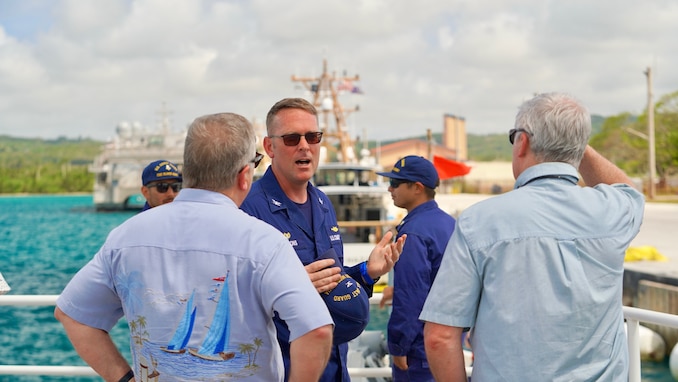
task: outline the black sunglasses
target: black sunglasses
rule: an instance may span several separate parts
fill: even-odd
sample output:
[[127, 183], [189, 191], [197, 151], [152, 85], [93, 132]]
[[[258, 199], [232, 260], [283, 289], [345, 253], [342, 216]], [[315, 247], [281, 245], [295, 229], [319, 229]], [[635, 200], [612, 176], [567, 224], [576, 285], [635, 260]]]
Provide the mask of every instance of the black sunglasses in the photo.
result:
[[416, 183], [411, 181], [406, 180], [402, 180], [393, 178], [390, 178], [389, 183], [390, 187], [396, 189], [394, 188], [398, 188], [401, 184], [408, 183]]
[[180, 191], [182, 187], [182, 183], [181, 182], [178, 182], [174, 183], [157, 183], [146, 186], [149, 188], [155, 187], [159, 193], [166, 193], [170, 187], [175, 193], [176, 193]]
[[279, 136], [271, 135], [268, 137], [275, 138], [282, 138], [284, 145], [289, 146], [294, 146], [298, 145], [302, 136], [304, 137], [308, 144], [316, 144], [320, 143], [322, 138], [323, 132], [309, 132], [304, 134], [295, 133], [282, 135]]
[[264, 155], [260, 153], [256, 152], [255, 157], [249, 162], [254, 164], [254, 168], [257, 168], [263, 159], [264, 157]]
[[514, 144], [515, 136], [518, 132], [524, 132], [529, 135], [531, 135], [532, 134], [528, 131], [524, 129], [520, 128], [509, 129], [509, 134], [508, 136], [510, 144], [512, 145]]

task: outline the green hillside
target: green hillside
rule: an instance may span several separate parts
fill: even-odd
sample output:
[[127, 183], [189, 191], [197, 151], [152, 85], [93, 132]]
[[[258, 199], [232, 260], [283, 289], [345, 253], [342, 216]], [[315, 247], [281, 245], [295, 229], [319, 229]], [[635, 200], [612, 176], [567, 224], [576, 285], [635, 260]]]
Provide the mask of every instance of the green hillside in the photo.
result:
[[55, 140], [48, 140], [0, 136], [0, 193], [54, 193], [77, 192], [92, 192], [93, 176], [87, 170], [89, 164], [101, 149], [102, 142], [86, 139], [70, 139], [62, 138]]

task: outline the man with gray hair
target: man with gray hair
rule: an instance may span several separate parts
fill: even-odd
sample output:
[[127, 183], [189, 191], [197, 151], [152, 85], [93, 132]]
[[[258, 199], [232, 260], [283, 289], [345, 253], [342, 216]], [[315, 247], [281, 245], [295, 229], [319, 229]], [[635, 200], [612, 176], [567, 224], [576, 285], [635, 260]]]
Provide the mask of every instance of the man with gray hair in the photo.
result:
[[[332, 339], [332, 318], [287, 239], [275, 228], [243, 212], [238, 208], [250, 190], [254, 169], [264, 156], [255, 151], [255, 134], [250, 122], [237, 114], [224, 113], [198, 117], [190, 126], [185, 142], [183, 180], [185, 187], [173, 202], [135, 216], [113, 230], [95, 257], [74, 276], [58, 299], [55, 315], [63, 325], [78, 354], [106, 381], [128, 381], [138, 379], [219, 381], [234, 378], [245, 381], [283, 381], [285, 371], [272, 317], [274, 310], [289, 323], [291, 355], [290, 381], [318, 381], [329, 357]], [[112, 342], [108, 332], [124, 314], [130, 325], [131, 368]]]
[[[420, 317], [425, 323], [424, 337], [427, 357], [436, 381], [467, 381], [463, 361], [461, 339], [463, 328], [472, 326], [471, 343], [474, 356], [472, 381], [628, 381], [628, 358], [622, 308], [622, 291], [625, 250], [639, 231], [643, 216], [644, 198], [624, 172], [587, 145], [591, 130], [591, 118], [585, 107], [570, 95], [559, 93], [539, 94], [521, 106], [517, 115], [514, 128], [509, 131], [509, 140], [513, 147], [513, 171], [516, 181], [513, 191], [473, 205], [461, 214]], [[577, 168], [586, 186], [580, 186]]]

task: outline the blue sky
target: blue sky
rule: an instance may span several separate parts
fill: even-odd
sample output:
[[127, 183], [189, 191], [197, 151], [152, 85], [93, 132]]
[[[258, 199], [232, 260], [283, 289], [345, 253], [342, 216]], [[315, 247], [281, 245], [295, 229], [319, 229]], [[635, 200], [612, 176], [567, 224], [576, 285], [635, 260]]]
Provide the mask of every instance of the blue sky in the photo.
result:
[[666, 0], [574, 0], [570, 1], [514, 0], [419, 1], [353, 0], [326, 2], [310, 0], [285, 1], [151, 0], [0, 0], [0, 135], [51, 138], [60, 136], [108, 139], [121, 121], [138, 122], [151, 130], [157, 126], [163, 101], [167, 106], [173, 128], [183, 128], [199, 115], [226, 110], [262, 122], [270, 105], [287, 96], [307, 96], [291, 80], [291, 76], [317, 76], [326, 57], [331, 72], [361, 76], [358, 85], [364, 94], [345, 94], [340, 98], [345, 107], [361, 107], [348, 120], [350, 131], [356, 135], [366, 133], [370, 139], [390, 139], [441, 131], [444, 113], [465, 117], [469, 134], [503, 133], [511, 128], [518, 105], [537, 91], [568, 91], [583, 100], [594, 114], [613, 115], [623, 112], [641, 113], [646, 106], [645, 68], [653, 67], [655, 99], [678, 89], [678, 50], [674, 39], [678, 34], [678, 2]]
[[0, 23], [5, 33], [19, 40], [32, 40], [37, 34], [47, 32], [51, 26], [51, 15], [53, 2], [47, 1], [22, 0], [20, 1], [8, 0], [0, 1]]

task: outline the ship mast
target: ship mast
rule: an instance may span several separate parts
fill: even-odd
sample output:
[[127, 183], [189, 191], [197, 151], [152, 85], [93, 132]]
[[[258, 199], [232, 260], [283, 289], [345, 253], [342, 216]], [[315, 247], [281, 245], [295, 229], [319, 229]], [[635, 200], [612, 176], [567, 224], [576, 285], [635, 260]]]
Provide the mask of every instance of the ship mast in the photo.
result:
[[166, 102], [163, 101], [161, 105], [161, 110], [157, 113], [160, 117], [160, 133], [164, 136], [168, 135], [170, 132], [170, 124], [169, 115], [172, 113], [167, 109]]
[[[340, 162], [353, 163], [357, 161], [354, 151], [354, 142], [351, 138], [346, 130], [346, 117], [351, 113], [359, 110], [358, 105], [351, 109], [345, 109], [339, 101], [338, 96], [338, 91], [343, 90], [354, 91], [353, 81], [359, 81], [359, 76], [357, 75], [351, 77], [344, 75], [338, 77], [335, 73], [329, 74], [327, 68], [327, 60], [323, 58], [323, 71], [320, 77], [299, 77], [294, 74], [291, 78], [293, 82], [301, 82], [304, 86], [313, 96], [312, 103], [322, 115], [322, 119], [320, 127], [324, 134], [323, 145], [328, 149], [331, 144], [339, 143]], [[330, 113], [333, 117], [335, 125], [334, 129], [330, 129]], [[334, 86], [336, 82], [339, 86]]]

